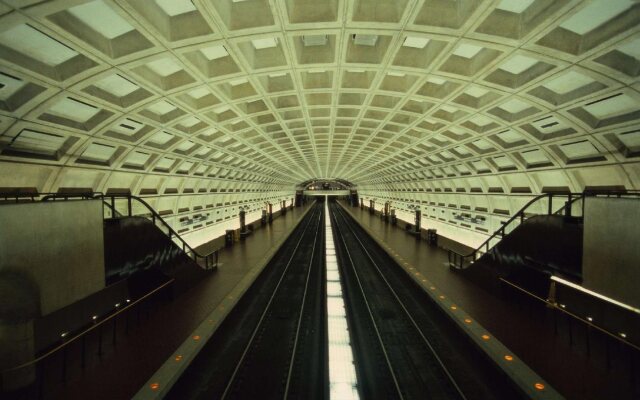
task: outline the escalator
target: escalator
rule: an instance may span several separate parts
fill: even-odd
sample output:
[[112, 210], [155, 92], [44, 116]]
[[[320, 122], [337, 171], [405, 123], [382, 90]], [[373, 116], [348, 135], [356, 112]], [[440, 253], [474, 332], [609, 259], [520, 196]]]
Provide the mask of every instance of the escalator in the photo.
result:
[[138, 294], [143, 295], [171, 278], [175, 279], [173, 286], [175, 292], [182, 292], [208, 273], [193, 260], [175, 243], [147, 218], [136, 216], [104, 219], [104, 228], [105, 272], [106, 285], [110, 285], [123, 279], [128, 279], [128, 287], [134, 298]]
[[488, 276], [492, 277], [493, 282], [497, 282], [496, 278], [501, 278], [517, 285], [542, 298], [548, 298], [551, 275], [559, 276], [576, 283], [582, 282], [582, 249], [583, 227], [581, 221], [577, 219], [568, 219], [561, 215], [533, 215], [525, 220], [488, 251], [482, 255], [472, 264], [464, 270], [466, 274], [477, 279]]
[[71, 199], [100, 199], [103, 205], [104, 247], [105, 281], [106, 287], [126, 279], [131, 298], [140, 297], [171, 280], [174, 293], [181, 293], [203, 277], [209, 271], [217, 268], [217, 250], [203, 255], [189, 245], [154, 208], [141, 198], [127, 193], [117, 193], [105, 194], [83, 191], [76, 193], [57, 193], [39, 194], [41, 201], [65, 201]]
[[519, 286], [542, 298], [546, 298], [549, 292], [551, 275], [559, 276], [577, 283], [582, 282], [582, 258], [583, 220], [582, 210], [585, 194], [544, 194], [534, 198], [517, 212], [477, 248], [464, 255], [449, 249], [449, 266], [486, 288], [493, 290], [501, 280], [506, 280]]

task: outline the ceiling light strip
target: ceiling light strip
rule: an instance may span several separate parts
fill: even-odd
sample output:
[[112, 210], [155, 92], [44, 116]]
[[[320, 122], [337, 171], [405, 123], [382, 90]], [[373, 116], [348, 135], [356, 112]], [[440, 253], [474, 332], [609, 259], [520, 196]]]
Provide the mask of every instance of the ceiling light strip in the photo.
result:
[[333, 237], [328, 205], [328, 196], [325, 196], [325, 254], [326, 276], [327, 322], [330, 396], [330, 400], [341, 399], [360, 399], [357, 387], [357, 380], [348, 326], [344, 301], [342, 295], [342, 288]]

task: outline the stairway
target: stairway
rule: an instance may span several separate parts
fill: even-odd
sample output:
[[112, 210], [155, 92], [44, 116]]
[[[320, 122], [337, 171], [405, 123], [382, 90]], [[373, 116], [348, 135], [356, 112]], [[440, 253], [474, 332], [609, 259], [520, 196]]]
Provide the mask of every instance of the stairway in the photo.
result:
[[480, 246], [467, 254], [461, 254], [449, 249], [449, 265], [454, 270], [463, 271], [469, 277], [485, 286], [493, 287], [500, 278], [523, 287], [542, 298], [547, 298], [550, 282], [550, 275], [557, 275], [580, 284], [582, 277], [582, 207], [584, 194], [543, 194], [531, 200], [507, 221]]
[[206, 274], [206, 270], [202, 268], [148, 219], [134, 216], [105, 219], [104, 224], [105, 276], [107, 285], [129, 278], [129, 290], [135, 292], [146, 293], [171, 278], [175, 278], [174, 291], [181, 292]]

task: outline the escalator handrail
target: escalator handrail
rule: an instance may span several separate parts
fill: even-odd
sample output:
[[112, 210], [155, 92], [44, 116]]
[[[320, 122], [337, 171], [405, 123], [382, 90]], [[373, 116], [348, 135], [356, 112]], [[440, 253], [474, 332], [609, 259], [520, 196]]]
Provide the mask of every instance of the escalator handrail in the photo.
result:
[[[567, 195], [562, 195], [550, 193], [546, 193], [537, 196], [524, 205], [524, 206], [491, 235], [480, 245], [467, 254], [463, 254], [449, 248], [449, 263], [451, 267], [458, 269], [463, 269], [464, 259], [471, 258], [475, 259], [476, 254], [489, 244], [491, 240], [500, 235], [504, 235], [507, 226], [508, 226], [514, 221], [519, 218], [523, 220], [525, 216], [525, 210], [542, 199], [548, 198], [550, 201], [553, 196], [571, 196], [571, 194]], [[456, 265], [455, 261], [460, 260], [460, 264]], [[451, 261], [453, 254], [454, 262]]]
[[[159, 213], [144, 200], [137, 196], [129, 194], [98, 194], [93, 198], [99, 198], [113, 210], [117, 212], [107, 199], [125, 199], [129, 202], [128, 213], [130, 217], [133, 216], [130, 200], [134, 200], [143, 205], [152, 215], [152, 221], [160, 221], [169, 232], [167, 236], [171, 239], [176, 238], [181, 243], [183, 252], [189, 257], [189, 252], [193, 255], [192, 257], [196, 263], [198, 259], [203, 259], [205, 263], [205, 270], [216, 266], [217, 262], [218, 249], [203, 255], [198, 252], [187, 243], [164, 219]], [[216, 258], [216, 262], [210, 266], [209, 262]]]
[[116, 210], [114, 206], [111, 205], [111, 204], [104, 200], [102, 200], [103, 202], [103, 206], [107, 206], [112, 211], [112, 215], [117, 217], [121, 217], [123, 216], [120, 212]]
[[84, 192], [66, 192], [38, 193], [30, 196], [32, 201], [36, 201], [35, 197], [41, 197], [39, 201], [55, 201], [59, 199], [69, 200], [75, 198], [81, 200], [99, 199], [103, 202], [103, 206], [106, 206], [111, 209], [114, 215], [122, 216], [122, 214], [116, 210], [112, 203], [108, 203], [107, 199], [127, 199], [129, 205], [128, 210], [128, 216], [133, 216], [131, 206], [131, 201], [134, 200], [141, 204], [151, 213], [153, 221], [159, 220], [167, 229], [169, 233], [167, 236], [171, 239], [176, 238], [182, 246], [182, 251], [197, 263], [198, 259], [202, 259], [205, 265], [204, 269], [208, 269], [217, 267], [218, 250], [215, 250], [206, 254], [201, 254], [191, 247], [162, 217], [157, 211], [141, 198], [130, 193], [114, 194], [105, 194], [101, 192], [92, 192], [86, 191]]
[[[449, 266], [456, 269], [463, 269], [465, 260], [469, 258], [475, 260], [476, 254], [486, 247], [488, 252], [488, 246], [491, 240], [500, 235], [504, 236], [505, 229], [515, 220], [519, 218], [523, 221], [526, 215], [525, 211], [535, 203], [542, 199], [549, 198], [549, 205], [547, 211], [547, 215], [559, 215], [563, 213], [570, 216], [570, 212], [566, 214], [566, 210], [570, 210], [571, 205], [579, 200], [583, 200], [587, 197], [604, 196], [615, 196], [619, 197], [624, 196], [632, 196], [640, 198], [640, 191], [632, 190], [587, 190], [581, 193], [547, 193], [539, 195], [532, 199], [527, 203], [480, 245], [467, 254], [463, 254], [452, 249], [448, 249]], [[554, 197], [566, 197], [567, 201], [563, 206], [554, 212], [552, 209], [551, 199]], [[582, 215], [584, 215], [584, 201], [582, 207]]]

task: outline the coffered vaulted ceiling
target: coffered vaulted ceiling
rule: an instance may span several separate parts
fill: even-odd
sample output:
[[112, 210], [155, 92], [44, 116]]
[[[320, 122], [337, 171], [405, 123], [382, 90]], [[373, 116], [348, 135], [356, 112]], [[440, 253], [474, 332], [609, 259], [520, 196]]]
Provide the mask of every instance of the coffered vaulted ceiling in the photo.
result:
[[404, 182], [548, 171], [619, 168], [638, 177], [637, 157], [640, 153], [640, 33], [640, 4], [630, 0], [571, 1], [567, 0], [353, 0], [63, 0], [55, 1], [1, 0], [0, 13], [0, 161], [41, 166], [205, 178], [223, 176], [267, 184], [290, 185], [314, 178], [340, 178], [368, 186]]

